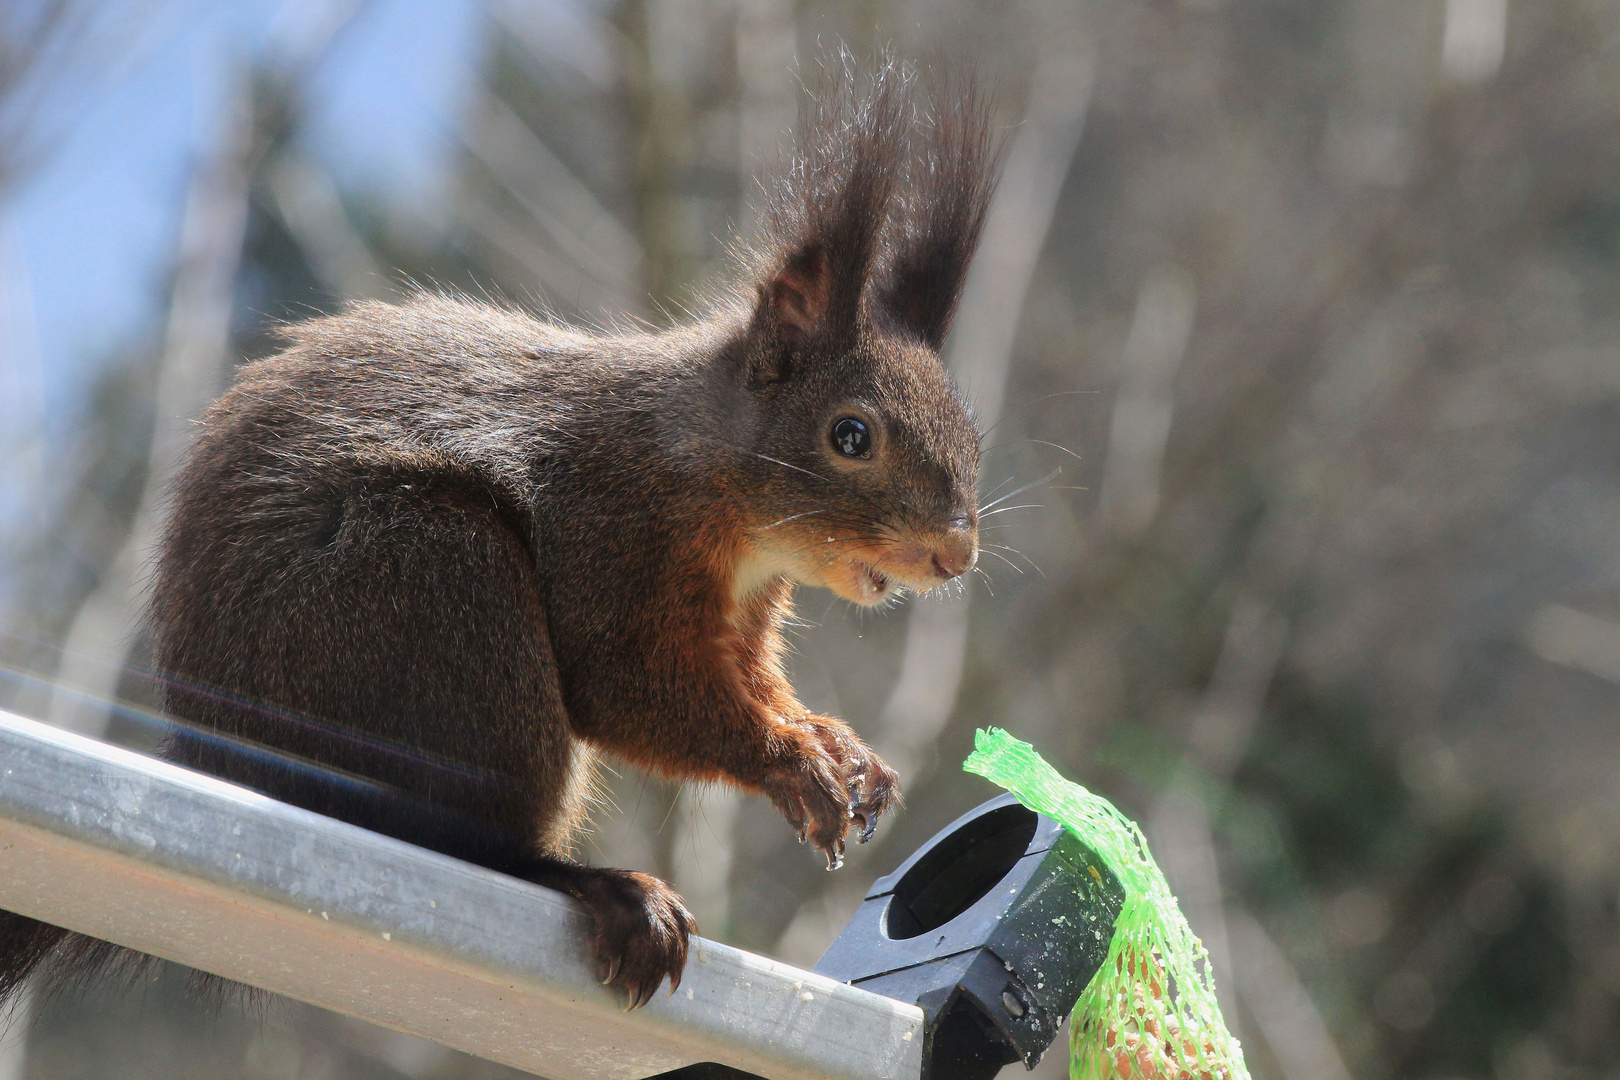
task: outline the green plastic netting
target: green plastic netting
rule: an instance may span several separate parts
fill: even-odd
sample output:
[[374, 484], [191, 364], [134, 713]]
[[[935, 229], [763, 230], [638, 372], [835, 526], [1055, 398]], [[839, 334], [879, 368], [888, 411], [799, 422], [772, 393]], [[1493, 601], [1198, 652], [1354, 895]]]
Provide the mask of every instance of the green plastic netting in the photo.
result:
[[1142, 830], [1103, 798], [1062, 777], [1030, 746], [998, 728], [977, 731], [974, 750], [963, 767], [1011, 791], [1025, 806], [1060, 821], [1105, 861], [1123, 887], [1124, 897], [1106, 959], [1077, 1002], [1070, 1019], [1071, 1078], [1079, 1080], [1249, 1080], [1238, 1041], [1229, 1034], [1217, 1003], [1207, 950], [1192, 933], [1149, 849]]

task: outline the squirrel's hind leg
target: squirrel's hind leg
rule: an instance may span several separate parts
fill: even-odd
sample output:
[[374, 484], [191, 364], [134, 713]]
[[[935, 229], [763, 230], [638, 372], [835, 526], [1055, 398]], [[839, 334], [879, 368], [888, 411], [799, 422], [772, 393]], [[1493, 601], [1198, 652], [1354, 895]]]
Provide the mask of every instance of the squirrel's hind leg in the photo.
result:
[[[256, 786], [298, 804], [562, 891], [583, 903], [593, 916], [602, 977], [639, 1004], [667, 977], [678, 981], [693, 923], [673, 890], [648, 875], [578, 866], [565, 858], [588, 797], [591, 751], [571, 733], [542, 604], [542, 569], [523, 537], [519, 517], [468, 477], [400, 470], [323, 476], [308, 502], [263, 521], [238, 509], [224, 521], [206, 472], [184, 481], [153, 601], [159, 665], [170, 675], [169, 709], [199, 727], [216, 729], [375, 780], [403, 797], [385, 804], [363, 804], [282, 771], [264, 770], [195, 738], [178, 739], [173, 750], [186, 763]], [[243, 468], [225, 477], [241, 488]]]

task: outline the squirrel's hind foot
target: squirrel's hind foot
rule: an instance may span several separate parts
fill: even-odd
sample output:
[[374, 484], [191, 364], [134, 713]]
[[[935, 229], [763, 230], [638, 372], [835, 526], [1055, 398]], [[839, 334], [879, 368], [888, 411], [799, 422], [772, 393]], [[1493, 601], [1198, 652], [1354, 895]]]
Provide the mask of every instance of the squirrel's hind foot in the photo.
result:
[[657, 877], [637, 872], [618, 870], [594, 870], [592, 880], [580, 897], [592, 914], [596, 928], [593, 940], [598, 976], [604, 984], [627, 993], [627, 1011], [645, 1005], [667, 976], [670, 994], [678, 987], [687, 957], [689, 936], [696, 932], [696, 924], [677, 893]]
[[562, 890], [588, 908], [594, 922], [593, 947], [597, 976], [603, 984], [627, 994], [626, 1011], [645, 1005], [667, 976], [672, 994], [678, 988], [687, 957], [690, 936], [696, 933], [696, 923], [677, 893], [661, 880], [648, 874], [624, 870], [582, 867], [548, 862], [525, 876], [539, 884]]

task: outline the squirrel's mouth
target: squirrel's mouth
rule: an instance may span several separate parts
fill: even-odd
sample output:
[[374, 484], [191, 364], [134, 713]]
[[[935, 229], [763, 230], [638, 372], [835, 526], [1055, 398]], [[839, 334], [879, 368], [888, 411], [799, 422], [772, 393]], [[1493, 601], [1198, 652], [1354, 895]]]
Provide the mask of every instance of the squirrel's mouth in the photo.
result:
[[859, 571], [856, 578], [856, 587], [860, 595], [860, 600], [866, 603], [875, 603], [885, 599], [891, 588], [890, 578], [876, 567], [863, 563], [857, 563], [856, 567]]

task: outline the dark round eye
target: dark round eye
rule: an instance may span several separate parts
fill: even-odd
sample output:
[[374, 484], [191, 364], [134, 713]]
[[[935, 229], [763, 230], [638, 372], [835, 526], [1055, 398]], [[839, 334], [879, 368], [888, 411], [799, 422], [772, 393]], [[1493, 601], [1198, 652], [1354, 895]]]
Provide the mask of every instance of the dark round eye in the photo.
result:
[[861, 420], [851, 417], [846, 417], [835, 421], [831, 431], [831, 437], [834, 447], [845, 456], [853, 458], [865, 458], [870, 456], [872, 445], [871, 435], [867, 425]]

